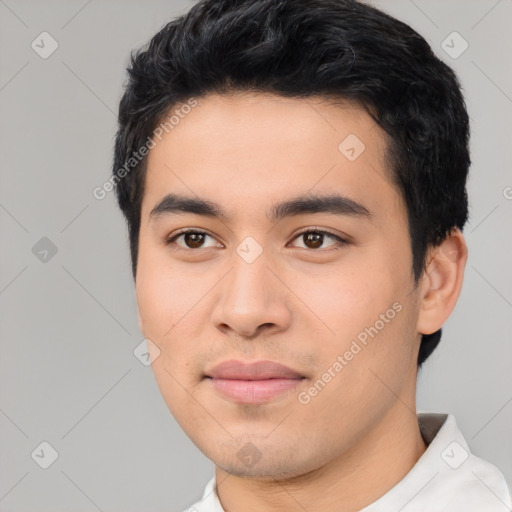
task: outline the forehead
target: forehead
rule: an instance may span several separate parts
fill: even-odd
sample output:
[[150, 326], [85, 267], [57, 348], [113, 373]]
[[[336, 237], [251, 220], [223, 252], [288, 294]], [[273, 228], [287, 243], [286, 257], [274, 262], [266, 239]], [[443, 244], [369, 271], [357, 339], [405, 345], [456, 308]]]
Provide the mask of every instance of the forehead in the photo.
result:
[[394, 204], [399, 198], [386, 163], [387, 138], [363, 107], [343, 101], [336, 104], [324, 98], [288, 98], [265, 93], [238, 93], [229, 95], [212, 94], [198, 98], [195, 108], [179, 111], [181, 105], [174, 106], [171, 111], [179, 121], [166, 129], [160, 138], [153, 138], [155, 145], [148, 154], [145, 190], [142, 215], [147, 217], [157, 202], [170, 192], [214, 198], [222, 204], [238, 203], [248, 211], [253, 207], [261, 211], [262, 202], [309, 194], [337, 193], [365, 204], [371, 209]]

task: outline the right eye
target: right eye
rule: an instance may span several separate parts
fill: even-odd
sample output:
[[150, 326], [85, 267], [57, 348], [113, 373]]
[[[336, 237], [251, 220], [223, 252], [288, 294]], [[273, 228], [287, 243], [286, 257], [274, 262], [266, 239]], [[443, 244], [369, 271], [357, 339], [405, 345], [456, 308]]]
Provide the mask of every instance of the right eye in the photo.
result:
[[[214, 239], [207, 232], [200, 230], [187, 228], [182, 230], [179, 232], [172, 235], [166, 239], [166, 245], [175, 244], [179, 250], [193, 250], [205, 248], [210, 248], [208, 247], [203, 247], [204, 242], [207, 237]], [[175, 243], [176, 239], [177, 240], [181, 238], [183, 238], [184, 246]], [[209, 247], [216, 247], [214, 245]]]

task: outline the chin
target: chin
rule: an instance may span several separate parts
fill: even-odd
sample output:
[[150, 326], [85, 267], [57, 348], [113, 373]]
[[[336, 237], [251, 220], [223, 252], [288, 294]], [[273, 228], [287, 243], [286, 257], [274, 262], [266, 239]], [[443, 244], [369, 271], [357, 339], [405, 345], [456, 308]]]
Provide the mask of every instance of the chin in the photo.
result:
[[308, 458], [306, 453], [301, 455], [306, 459], [297, 459], [298, 451], [294, 454], [295, 458], [291, 458], [289, 448], [283, 447], [285, 449], [280, 453], [275, 447], [267, 446], [260, 450], [249, 441], [240, 447], [234, 448], [230, 446], [229, 448], [223, 447], [221, 451], [209, 450], [203, 452], [217, 467], [236, 477], [270, 481], [277, 480], [291, 480], [302, 477], [321, 467], [322, 462], [314, 457]]
[[303, 474], [301, 471], [295, 470], [284, 466], [278, 462], [271, 462], [267, 461], [264, 465], [262, 460], [260, 463], [250, 467], [242, 463], [220, 464], [214, 463], [220, 468], [232, 475], [241, 478], [247, 478], [264, 481], [282, 480], [297, 477]]

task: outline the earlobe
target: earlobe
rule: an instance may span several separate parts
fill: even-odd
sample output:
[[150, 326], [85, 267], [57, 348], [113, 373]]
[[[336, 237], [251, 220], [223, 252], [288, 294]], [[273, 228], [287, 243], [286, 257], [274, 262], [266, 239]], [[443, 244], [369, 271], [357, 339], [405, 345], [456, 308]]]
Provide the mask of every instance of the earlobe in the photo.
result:
[[468, 252], [464, 238], [459, 229], [455, 228], [451, 233], [440, 245], [429, 250], [428, 261], [420, 286], [420, 304], [417, 329], [420, 334], [431, 334], [440, 329], [453, 311], [461, 291]]

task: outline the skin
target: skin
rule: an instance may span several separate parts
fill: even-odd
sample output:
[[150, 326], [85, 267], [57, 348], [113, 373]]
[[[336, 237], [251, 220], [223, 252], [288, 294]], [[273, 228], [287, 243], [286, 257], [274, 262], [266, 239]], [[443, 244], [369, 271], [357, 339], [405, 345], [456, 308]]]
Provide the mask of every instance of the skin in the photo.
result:
[[[198, 99], [198, 105], [150, 150], [142, 209], [136, 289], [141, 332], [161, 351], [152, 366], [160, 391], [172, 414], [197, 447], [215, 463], [219, 499], [226, 511], [357, 511], [378, 499], [407, 474], [426, 449], [416, 418], [416, 364], [421, 335], [437, 331], [451, 314], [461, 290], [467, 250], [462, 234], [456, 228], [443, 244], [430, 250], [424, 276], [415, 287], [405, 205], [390, 176], [385, 157], [386, 136], [362, 108], [348, 103], [333, 105], [320, 98], [294, 99], [267, 94], [239, 93], [230, 95], [211, 94]], [[305, 376], [297, 388], [263, 405], [238, 404], [216, 393], [203, 374], [226, 359], [278, 361]], [[272, 222], [265, 214], [274, 203], [306, 193], [325, 194], [339, 193], [363, 204], [372, 213], [371, 219], [328, 213], [308, 213]], [[309, 390], [366, 327], [371, 326], [397, 302], [403, 307], [307, 404], [299, 403], [298, 393]], [[227, 222], [191, 213], [150, 217], [151, 210], [169, 192], [206, 199], [223, 205], [230, 217]], [[318, 247], [297, 234], [305, 228], [325, 229], [349, 241], [345, 245], [326, 235]], [[337, 147], [350, 134], [356, 134], [366, 149], [352, 162]], [[235, 250], [248, 235], [255, 239], [264, 252], [249, 264]], [[166, 239], [183, 227], [209, 232], [199, 247], [183, 236], [166, 246]], [[257, 462], [252, 464], [236, 456], [244, 445]]]

